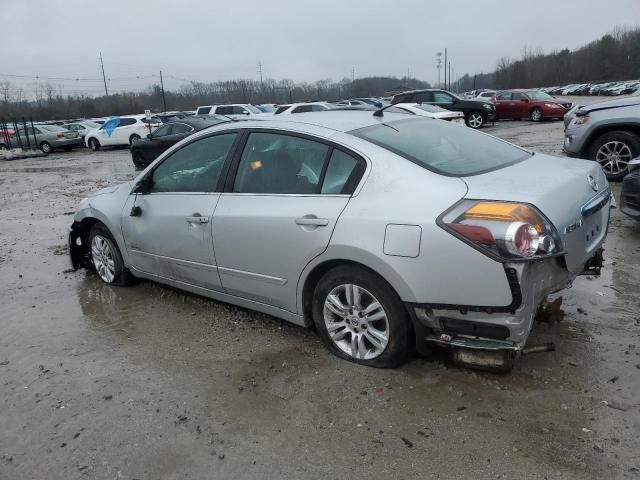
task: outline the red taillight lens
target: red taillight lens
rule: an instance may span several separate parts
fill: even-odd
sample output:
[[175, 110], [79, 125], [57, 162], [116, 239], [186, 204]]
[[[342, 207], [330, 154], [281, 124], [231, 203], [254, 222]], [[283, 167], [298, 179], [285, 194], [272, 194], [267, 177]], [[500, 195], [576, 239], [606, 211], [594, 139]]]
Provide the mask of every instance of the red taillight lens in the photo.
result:
[[63, 133], [58, 133], [57, 136], [57, 138], [61, 139], [65, 138], [65, 134]]
[[562, 252], [560, 239], [554, 226], [533, 206], [527, 204], [508, 202], [465, 200], [454, 207], [443, 216], [439, 223], [444, 228], [464, 241], [477, 247], [499, 260], [517, 259], [521, 260], [539, 258]]

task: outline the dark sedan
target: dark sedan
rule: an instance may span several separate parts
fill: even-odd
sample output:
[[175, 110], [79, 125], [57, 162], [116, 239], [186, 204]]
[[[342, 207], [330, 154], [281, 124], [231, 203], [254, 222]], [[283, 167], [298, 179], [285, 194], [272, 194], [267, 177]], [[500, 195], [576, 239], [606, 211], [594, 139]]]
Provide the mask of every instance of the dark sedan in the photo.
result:
[[145, 168], [157, 158], [163, 152], [180, 141], [194, 133], [208, 127], [224, 122], [230, 121], [229, 117], [213, 115], [206, 118], [199, 117], [185, 118], [169, 122], [163, 125], [144, 139], [140, 139], [132, 143], [130, 149], [134, 165], [137, 171]]
[[640, 157], [628, 162], [628, 169], [629, 173], [623, 178], [620, 206], [620, 210], [628, 216], [637, 220], [640, 220]]

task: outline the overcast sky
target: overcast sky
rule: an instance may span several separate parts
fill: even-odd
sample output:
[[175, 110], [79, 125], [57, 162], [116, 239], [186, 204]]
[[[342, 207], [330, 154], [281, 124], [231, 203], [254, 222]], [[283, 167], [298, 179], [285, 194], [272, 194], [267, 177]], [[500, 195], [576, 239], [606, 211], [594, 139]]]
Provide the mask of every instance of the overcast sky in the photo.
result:
[[[603, 0], [596, 2], [581, 0], [289, 0], [90, 0], [0, 0], [0, 78], [27, 87], [36, 80], [11, 77], [5, 75], [95, 78], [99, 76], [98, 55], [102, 51], [106, 73], [112, 90], [141, 89], [154, 82], [153, 78], [126, 80], [122, 78], [155, 75], [161, 68], [166, 76], [165, 85], [172, 89], [180, 85], [180, 79], [210, 81], [238, 78], [258, 78], [257, 65], [261, 61], [264, 77], [305, 81], [350, 77], [354, 68], [356, 77], [375, 75], [411, 76], [432, 82], [437, 78], [436, 53], [447, 46], [455, 75], [492, 71], [501, 56], [519, 57], [525, 45], [546, 51], [565, 48], [573, 49], [600, 37], [617, 25], [640, 23], [640, 0]], [[100, 93], [101, 83], [92, 80], [54, 81], [66, 91], [78, 90]]]

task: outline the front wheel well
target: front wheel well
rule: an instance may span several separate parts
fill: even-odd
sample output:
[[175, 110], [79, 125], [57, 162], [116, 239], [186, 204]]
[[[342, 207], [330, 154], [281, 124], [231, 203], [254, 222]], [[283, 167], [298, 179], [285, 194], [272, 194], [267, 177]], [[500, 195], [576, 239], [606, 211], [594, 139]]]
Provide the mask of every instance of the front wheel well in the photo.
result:
[[625, 132], [634, 134], [640, 138], [640, 124], [624, 124], [622, 125], [617, 125], [603, 126], [596, 129], [590, 133], [588, 139], [584, 144], [582, 148], [581, 155], [582, 158], [588, 158], [589, 152], [593, 144], [597, 140], [604, 134], [614, 132]]

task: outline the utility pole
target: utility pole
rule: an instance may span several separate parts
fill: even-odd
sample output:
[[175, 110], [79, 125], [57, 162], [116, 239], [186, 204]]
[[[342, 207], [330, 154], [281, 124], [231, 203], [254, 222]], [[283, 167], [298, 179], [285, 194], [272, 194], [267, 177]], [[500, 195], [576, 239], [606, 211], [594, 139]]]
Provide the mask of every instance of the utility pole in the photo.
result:
[[163, 104], [164, 112], [168, 111], [167, 110], [165, 94], [164, 86], [163, 85], [163, 81], [162, 70], [160, 70], [160, 77], [162, 96], [163, 100]]
[[449, 60], [449, 86], [447, 90], [450, 90], [451, 88], [451, 63]]
[[352, 83], [355, 82], [355, 67], [352, 67]]
[[260, 80], [261, 85], [263, 82], [263, 77], [262, 64], [260, 60], [257, 67], [257, 73], [259, 74]]
[[104, 83], [105, 92], [105, 96], [108, 96], [108, 92], [106, 78], [105, 74], [104, 69], [103, 61], [101, 51], [100, 53], [99, 59], [100, 61], [100, 65]]
[[447, 89], [447, 49], [445, 46], [444, 53], [444, 79], [445, 89]]
[[438, 52], [436, 53], [437, 61], [436, 66], [438, 74], [438, 79], [437, 88], [440, 88], [441, 84], [441, 79], [440, 74], [442, 66], [442, 52]]

